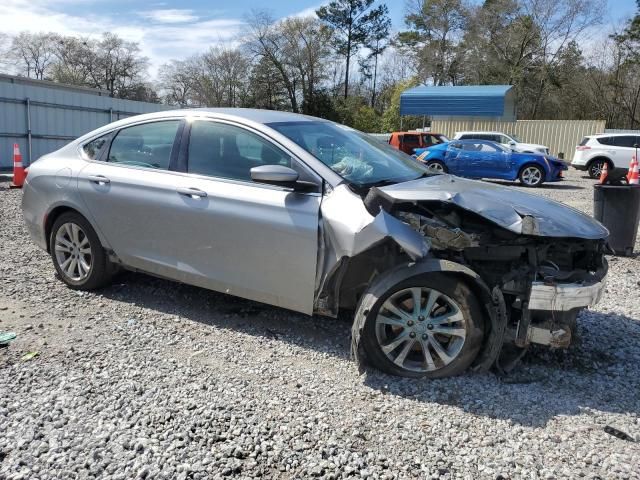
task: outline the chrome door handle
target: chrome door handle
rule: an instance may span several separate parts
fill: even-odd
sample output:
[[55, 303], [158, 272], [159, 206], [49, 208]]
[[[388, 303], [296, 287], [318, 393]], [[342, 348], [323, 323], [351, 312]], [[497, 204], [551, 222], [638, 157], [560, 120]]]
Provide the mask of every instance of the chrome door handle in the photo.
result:
[[192, 197], [190, 198], [198, 197], [202, 198], [207, 197], [207, 193], [199, 189], [195, 188], [177, 188], [177, 193], [187, 196]]
[[109, 184], [111, 180], [104, 176], [100, 175], [91, 175], [86, 178], [91, 182], [101, 184]]

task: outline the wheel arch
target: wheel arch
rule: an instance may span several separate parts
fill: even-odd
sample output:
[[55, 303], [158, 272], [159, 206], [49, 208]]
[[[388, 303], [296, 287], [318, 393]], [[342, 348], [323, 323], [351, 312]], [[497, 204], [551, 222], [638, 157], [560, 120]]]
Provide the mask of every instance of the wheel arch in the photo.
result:
[[442, 273], [456, 277], [465, 283], [476, 296], [484, 315], [484, 333], [483, 346], [474, 364], [474, 370], [488, 370], [494, 362], [501, 346], [507, 319], [504, 310], [502, 295], [498, 289], [491, 290], [478, 274], [466, 266], [447, 260], [437, 259], [432, 257], [415, 263], [406, 263], [397, 266], [375, 278], [361, 299], [355, 314], [352, 327], [351, 355], [356, 358], [361, 370], [364, 364], [365, 355], [360, 345], [360, 340], [368, 314], [380, 297], [392, 286], [406, 279], [431, 273]]
[[63, 214], [69, 212], [75, 213], [83, 217], [91, 226], [96, 233], [103, 247], [104, 248], [108, 248], [108, 244], [100, 231], [89, 216], [79, 209], [69, 204], [63, 203], [54, 206], [49, 210], [45, 216], [44, 227], [44, 231], [46, 242], [47, 252], [50, 253], [50, 241], [51, 230], [56, 220]]
[[615, 167], [614, 162], [608, 157], [604, 155], [598, 155], [588, 160], [586, 164], [586, 169], [588, 170], [595, 161], [602, 160], [606, 161], [608, 163], [609, 169], [611, 169]]

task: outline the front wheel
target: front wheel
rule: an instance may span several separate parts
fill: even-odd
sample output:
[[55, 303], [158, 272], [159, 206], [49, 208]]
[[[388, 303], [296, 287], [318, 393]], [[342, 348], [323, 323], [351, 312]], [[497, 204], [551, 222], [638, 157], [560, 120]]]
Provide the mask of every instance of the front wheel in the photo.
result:
[[362, 344], [368, 359], [376, 367], [390, 374], [408, 377], [423, 377], [436, 378], [460, 374], [470, 366], [482, 346], [484, 318], [478, 301], [466, 284], [453, 277], [438, 273], [433, 273], [410, 278], [393, 286], [379, 298], [367, 315], [363, 331]]
[[87, 220], [79, 214], [74, 212], [67, 212], [59, 216], [54, 223], [52, 228], [49, 242], [51, 255], [55, 268], [62, 280], [71, 288], [81, 290], [92, 290], [103, 286], [108, 283], [111, 278], [111, 271], [108, 260], [97, 235]]
[[541, 185], [544, 181], [545, 173], [543, 169], [539, 166], [535, 165], [527, 165], [520, 171], [519, 179], [522, 184], [527, 187], [537, 187]]

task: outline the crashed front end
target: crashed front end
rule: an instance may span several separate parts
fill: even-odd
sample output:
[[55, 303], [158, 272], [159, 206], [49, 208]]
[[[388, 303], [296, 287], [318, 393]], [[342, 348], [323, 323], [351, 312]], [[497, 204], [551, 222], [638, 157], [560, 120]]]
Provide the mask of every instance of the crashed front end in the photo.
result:
[[[317, 311], [333, 314], [339, 308], [349, 308], [375, 278], [404, 261], [414, 265], [426, 272], [450, 272], [473, 284], [475, 292], [484, 303], [488, 323], [483, 351], [476, 361], [476, 368], [486, 369], [495, 364], [504, 343], [524, 347], [533, 343], [563, 348], [570, 344], [578, 311], [598, 303], [603, 292], [608, 266], [604, 256], [608, 231], [593, 219], [569, 207], [538, 196], [491, 184], [445, 175], [438, 175], [391, 186], [371, 189], [361, 198], [337, 188], [323, 203], [323, 247], [316, 302]], [[358, 344], [363, 325], [356, 316], [353, 328], [353, 352], [358, 357]]]

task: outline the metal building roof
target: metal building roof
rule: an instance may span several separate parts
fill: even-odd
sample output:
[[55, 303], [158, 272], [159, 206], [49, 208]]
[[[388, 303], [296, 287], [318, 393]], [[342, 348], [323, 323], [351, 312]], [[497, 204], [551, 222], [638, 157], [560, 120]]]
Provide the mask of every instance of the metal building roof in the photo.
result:
[[515, 114], [511, 91], [512, 85], [487, 85], [485, 86], [420, 86], [409, 89], [401, 94], [400, 103], [400, 115], [419, 115], [455, 117], [507, 117]]

